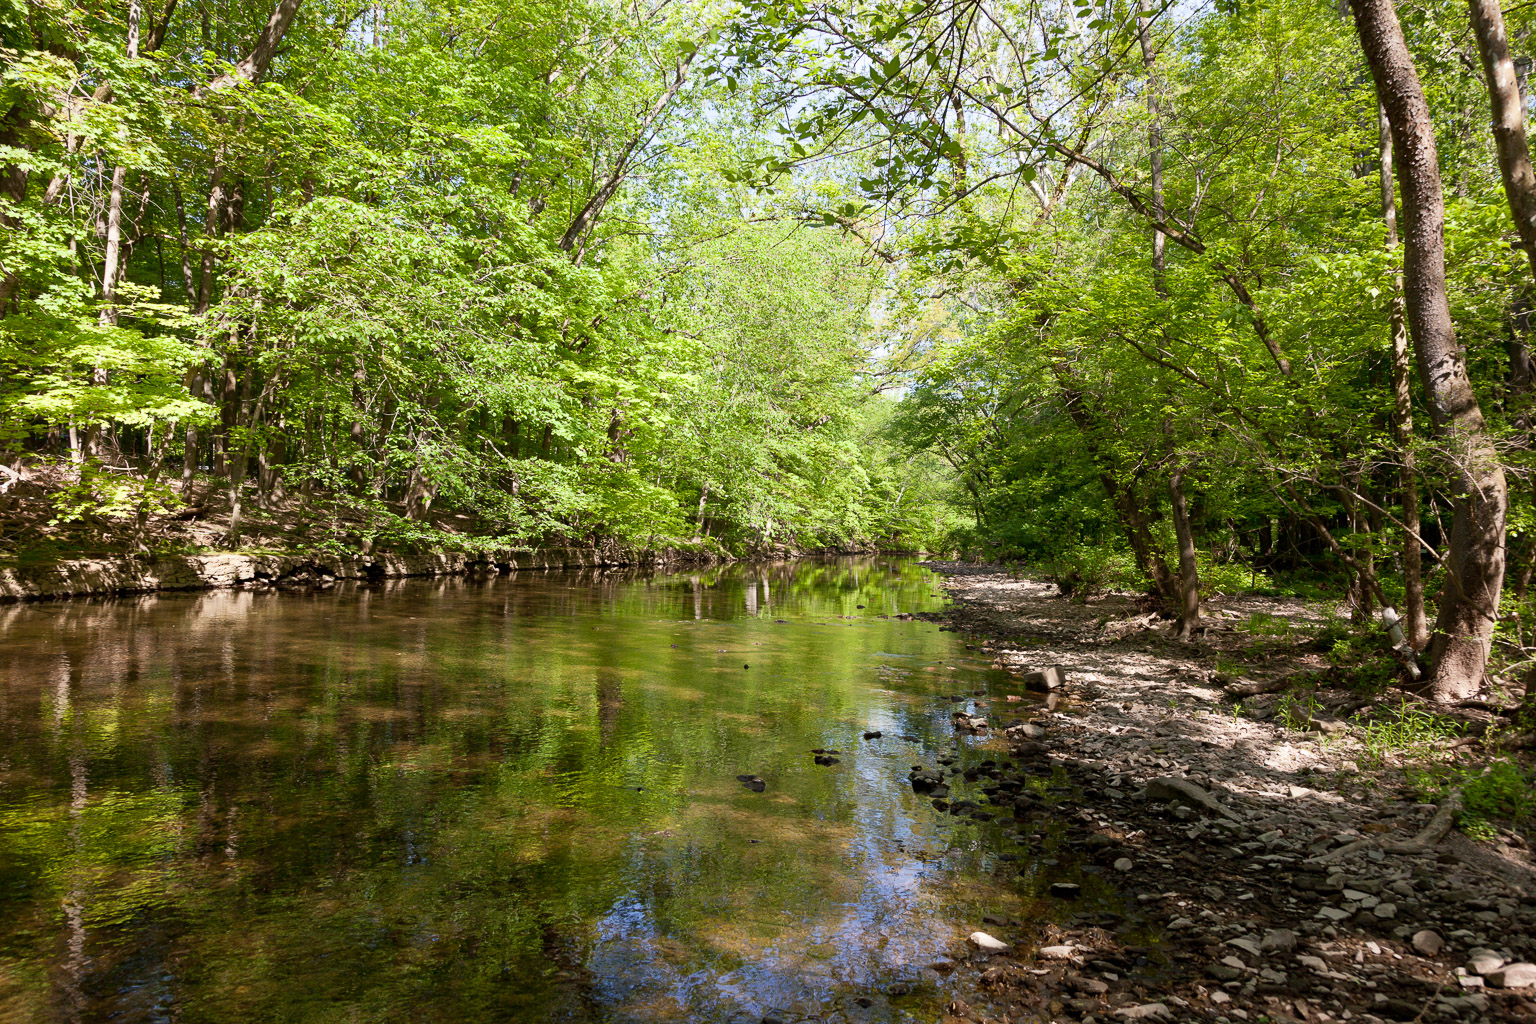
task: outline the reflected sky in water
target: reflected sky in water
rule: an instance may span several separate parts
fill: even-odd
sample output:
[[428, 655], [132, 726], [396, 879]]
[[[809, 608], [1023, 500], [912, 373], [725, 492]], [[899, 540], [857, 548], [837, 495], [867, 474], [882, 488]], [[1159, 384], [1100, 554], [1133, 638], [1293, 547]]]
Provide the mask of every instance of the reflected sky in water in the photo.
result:
[[[905, 784], [907, 769], [952, 746], [949, 695], [996, 687], [1002, 679], [935, 624], [886, 617], [941, 606], [933, 576], [908, 561], [866, 558], [653, 575], [540, 573], [286, 593], [223, 591], [0, 607], [0, 1021], [757, 1021], [764, 1013], [871, 1021], [931, 1019], [944, 981], [926, 967], [989, 913], [1024, 914], [1017, 897], [993, 877], [975, 825], [937, 814]], [[811, 763], [816, 746], [843, 751], [832, 768]], [[905, 979], [915, 994], [887, 999], [880, 990]], [[763, 778], [761, 794], [736, 781], [739, 773]]]

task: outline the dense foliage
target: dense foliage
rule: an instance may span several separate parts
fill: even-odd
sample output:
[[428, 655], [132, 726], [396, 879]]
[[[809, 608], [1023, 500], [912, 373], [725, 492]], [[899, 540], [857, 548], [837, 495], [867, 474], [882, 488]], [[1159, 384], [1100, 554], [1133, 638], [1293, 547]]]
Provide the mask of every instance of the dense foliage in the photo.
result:
[[[1333, 3], [1101, 4], [1085, 0], [870, 2], [845, 5], [753, 3], [728, 37], [723, 71], [756, 81], [755, 101], [794, 139], [786, 155], [759, 159], [745, 173], [765, 187], [794, 163], [834, 167], [842, 189], [822, 210], [826, 221], [857, 226], [903, 269], [894, 332], [910, 389], [895, 418], [898, 437], [952, 465], [972, 549], [1050, 566], [1067, 590], [1112, 583], [1148, 586], [1189, 632], [1199, 620], [1198, 596], [1301, 570], [1346, 597], [1361, 617], [1385, 601], [1408, 610], [1414, 644], [1428, 641], [1417, 564], [1442, 612], [1435, 657], [1464, 661], [1457, 674], [1481, 676], [1489, 603], [1497, 610], [1502, 567], [1504, 470], [1508, 472], [1511, 587], [1504, 592], [1504, 623], [1517, 630], [1533, 557], [1527, 465], [1530, 266], [1488, 127], [1490, 96], [1466, 6], [1408, 1], [1396, 7], [1408, 42], [1406, 67], [1427, 96], [1444, 189], [1447, 298], [1462, 356], [1433, 349], [1412, 276], [1403, 331], [1401, 213], [1413, 267], [1427, 265], [1415, 227], [1435, 212], [1393, 195], [1418, 181], [1394, 180], [1388, 137], [1408, 145], [1411, 126], [1377, 110], [1404, 83], [1375, 81], [1361, 46], [1371, 24], [1398, 24], [1391, 2], [1356, 2], [1353, 18]], [[1509, 11], [1516, 68], [1529, 67], [1530, 12]], [[1449, 409], [1439, 388], [1463, 359], [1473, 389]], [[1452, 522], [1488, 544], [1452, 541]], [[1473, 654], [1444, 652], [1464, 640]]]
[[615, 5], [400, 4], [364, 10], [285, 0], [276, 7], [128, 5], [13, 4], [5, 7], [0, 154], [9, 164], [0, 205], [0, 421], [15, 473], [58, 482], [50, 527], [229, 504], [224, 544], [249, 540], [250, 504], [348, 519], [338, 544], [437, 538], [438, 511], [471, 514], [470, 534], [503, 540], [716, 537], [733, 546], [844, 542], [934, 533], [931, 468], [882, 442], [889, 408], [864, 358], [871, 296], [879, 281], [857, 241], [804, 227], [791, 213], [722, 178], [740, 116], [690, 73], [715, 13], [703, 5], [662, 4], [649, 14]]
[[1439, 606], [1433, 659], [1479, 676], [1494, 617], [1516, 636], [1536, 551], [1528, 467], [1531, 271], [1536, 265], [1536, 186], [1519, 196], [1524, 97], [1532, 12], [1489, 5], [1422, 0], [1173, 4], [1116, 0], [931, 0], [543, 5], [414, 2], [357, 10], [281, 0], [271, 9], [131, 1], [102, 8], [18, 2], [5, 7], [0, 268], [0, 419], [15, 486], [48, 484], [53, 517], [19, 546], [114, 518], [136, 522], [141, 547], [153, 517], [227, 507], [222, 543], [239, 545], [248, 504], [331, 521], [331, 544], [440, 540], [445, 528], [481, 538], [694, 538], [742, 550], [855, 541], [952, 546], [1048, 564], [1070, 590], [1117, 582], [1142, 587], [1191, 634], [1203, 593], [1300, 569], [1338, 586], [1361, 618], [1385, 602], [1405, 608], [1409, 642], [1422, 648]]

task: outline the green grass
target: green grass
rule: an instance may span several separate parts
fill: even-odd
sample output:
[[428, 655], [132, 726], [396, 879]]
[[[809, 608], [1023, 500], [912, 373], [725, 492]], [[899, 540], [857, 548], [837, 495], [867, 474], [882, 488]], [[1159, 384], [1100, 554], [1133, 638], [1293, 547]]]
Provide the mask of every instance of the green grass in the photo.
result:
[[1286, 637], [1291, 635], [1295, 627], [1289, 619], [1263, 612], [1254, 612], [1237, 628], [1254, 636]]
[[1292, 693], [1285, 694], [1276, 707], [1276, 718], [1285, 728], [1293, 730], [1305, 730], [1317, 713], [1325, 709], [1311, 693]]
[[1359, 722], [1362, 728], [1366, 759], [1376, 763], [1384, 763], [1388, 754], [1425, 755], [1434, 746], [1463, 735], [1464, 725], [1411, 704], [1405, 698], [1396, 707], [1390, 707], [1373, 719]]

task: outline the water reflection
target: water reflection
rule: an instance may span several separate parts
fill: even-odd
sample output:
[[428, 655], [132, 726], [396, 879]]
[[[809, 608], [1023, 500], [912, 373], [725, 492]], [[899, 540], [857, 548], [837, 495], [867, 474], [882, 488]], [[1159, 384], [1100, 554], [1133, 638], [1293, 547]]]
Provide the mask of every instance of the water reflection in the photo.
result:
[[[767, 1012], [926, 1020], [938, 995], [923, 969], [957, 937], [953, 925], [1010, 909], [1012, 897], [977, 877], [973, 827], [936, 815], [904, 785], [905, 769], [950, 742], [947, 692], [985, 687], [992, 675], [931, 624], [883, 618], [938, 606], [930, 575], [899, 560], [842, 560], [647, 576], [623, 573], [531, 574], [484, 580], [413, 581], [295, 593], [225, 591], [0, 608], [0, 1019], [22, 1021], [751, 1020]], [[855, 1009], [850, 999], [900, 978], [919, 981], [919, 995]], [[812, 765], [812, 747], [843, 749], [839, 766]], [[766, 780], [761, 794], [735, 781], [740, 772]]]

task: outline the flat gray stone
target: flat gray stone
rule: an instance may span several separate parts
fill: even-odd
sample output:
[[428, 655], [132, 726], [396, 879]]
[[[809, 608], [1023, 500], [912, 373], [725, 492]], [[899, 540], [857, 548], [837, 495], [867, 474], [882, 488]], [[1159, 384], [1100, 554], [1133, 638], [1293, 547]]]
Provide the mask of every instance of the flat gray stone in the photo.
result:
[[1536, 986], [1536, 964], [1522, 962], [1507, 965], [1484, 975], [1486, 981], [1490, 986], [1507, 989], [1524, 988]]

